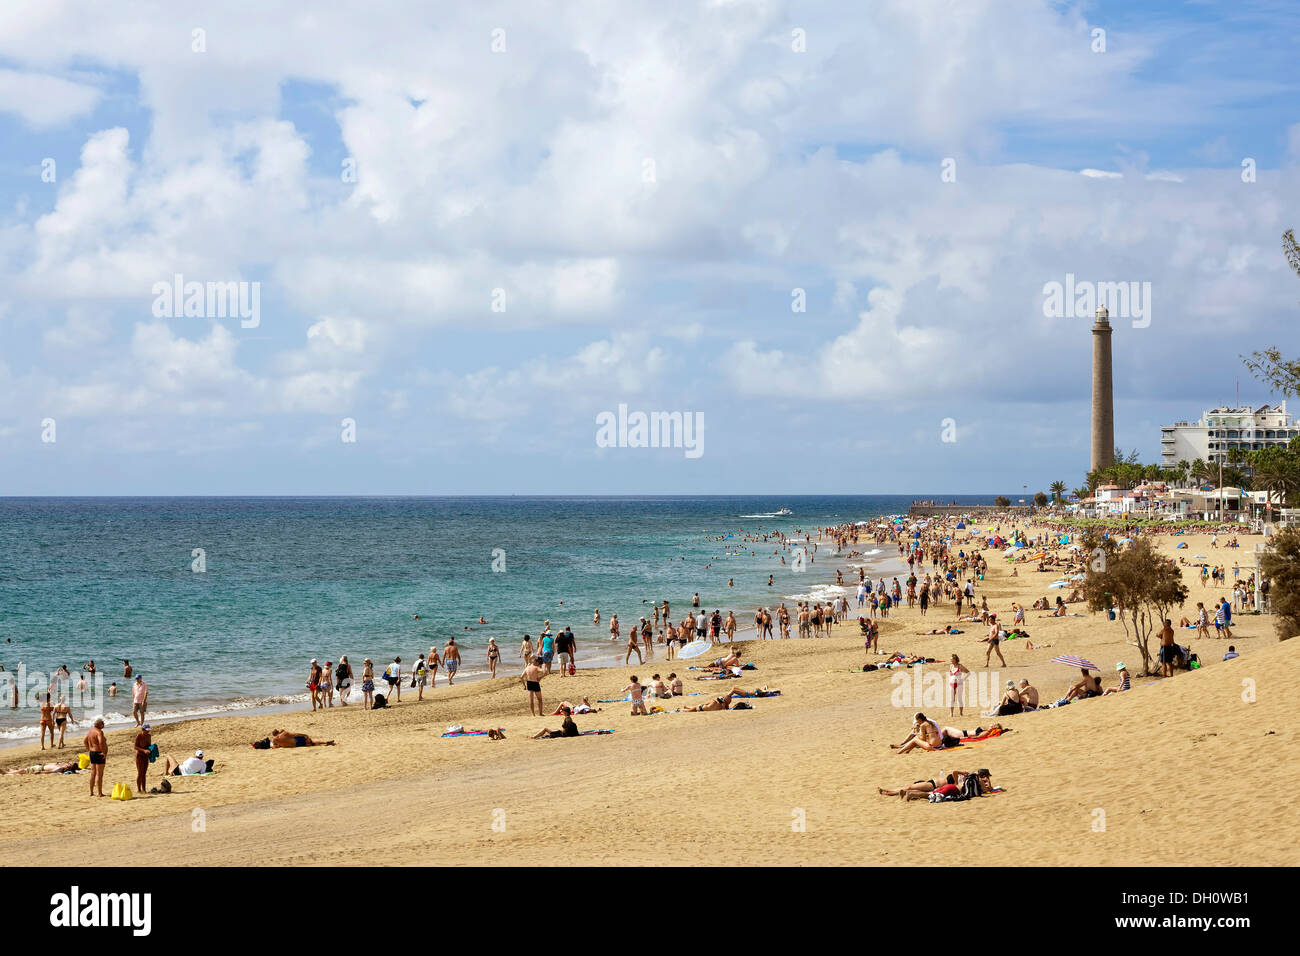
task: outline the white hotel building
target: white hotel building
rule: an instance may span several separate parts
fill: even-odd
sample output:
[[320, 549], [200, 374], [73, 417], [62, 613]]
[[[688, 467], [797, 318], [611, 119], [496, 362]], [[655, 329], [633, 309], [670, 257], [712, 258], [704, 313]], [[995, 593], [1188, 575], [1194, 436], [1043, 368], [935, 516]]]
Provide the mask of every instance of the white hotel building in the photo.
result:
[[1191, 462], [1198, 458], [1213, 464], [1229, 462], [1229, 450], [1237, 450], [1243, 453], [1274, 445], [1285, 445], [1294, 437], [1300, 437], [1300, 423], [1290, 420], [1283, 401], [1275, 406], [1229, 408], [1221, 407], [1206, 411], [1198, 423], [1179, 422], [1161, 429], [1162, 465], [1171, 466], [1180, 461]]

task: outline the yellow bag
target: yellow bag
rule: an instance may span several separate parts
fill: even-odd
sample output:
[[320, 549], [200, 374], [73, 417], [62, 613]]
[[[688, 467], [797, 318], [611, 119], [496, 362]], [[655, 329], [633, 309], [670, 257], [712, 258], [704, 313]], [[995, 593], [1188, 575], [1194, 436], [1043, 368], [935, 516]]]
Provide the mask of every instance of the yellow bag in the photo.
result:
[[125, 800], [130, 800], [134, 797], [132, 791], [129, 785], [122, 784], [122, 794], [120, 799]]
[[80, 753], [77, 758], [79, 769], [87, 769], [89, 765], [89, 753]]
[[111, 799], [116, 800], [122, 799], [121, 792], [123, 787], [123, 783], [115, 783], [112, 789]]

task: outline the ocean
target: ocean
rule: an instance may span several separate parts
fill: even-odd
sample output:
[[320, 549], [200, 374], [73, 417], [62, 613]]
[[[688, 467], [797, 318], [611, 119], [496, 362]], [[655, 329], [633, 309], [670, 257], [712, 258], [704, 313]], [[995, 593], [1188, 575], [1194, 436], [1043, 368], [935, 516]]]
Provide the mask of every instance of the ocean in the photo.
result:
[[[130, 689], [120, 661], [127, 658], [150, 686], [150, 718], [161, 720], [302, 703], [309, 660], [349, 657], [358, 675], [367, 655], [380, 673], [396, 653], [406, 661], [453, 636], [463, 646], [460, 679], [486, 675], [486, 640], [495, 638], [503, 653], [499, 673], [518, 673], [518, 643], [549, 619], [555, 632], [569, 624], [578, 638], [578, 664], [611, 663], [617, 653], [607, 634], [612, 612], [626, 627], [666, 597], [679, 621], [697, 591], [705, 609], [733, 610], [742, 627], [751, 626], [755, 607], [835, 595], [834, 569], [846, 565], [822, 548], [804, 573], [797, 573], [767, 549], [741, 545], [739, 533], [804, 530], [906, 511], [912, 496], [699, 497], [0, 498], [0, 662], [8, 672], [49, 676], [63, 664], [74, 674], [93, 658], [105, 686], [116, 679], [121, 693], [95, 707], [70, 698], [77, 719], [104, 715], [110, 727], [130, 723]], [[36, 710], [0, 706], [0, 742], [36, 737]], [[961, 503], [988, 504], [991, 497], [956, 496]], [[887, 548], [872, 561], [897, 560], [897, 551]], [[593, 609], [602, 611], [599, 629], [592, 624]]]

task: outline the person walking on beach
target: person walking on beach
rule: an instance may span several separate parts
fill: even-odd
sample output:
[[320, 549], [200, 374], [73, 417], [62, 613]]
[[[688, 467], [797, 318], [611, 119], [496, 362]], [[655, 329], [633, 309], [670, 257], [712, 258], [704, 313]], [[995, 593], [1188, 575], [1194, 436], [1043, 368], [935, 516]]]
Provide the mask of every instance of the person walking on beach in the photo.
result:
[[151, 744], [151, 728], [149, 722], [142, 725], [133, 743], [136, 771], [136, 792], [142, 794], [146, 792], [146, 780]]
[[309, 674], [306, 682], [306, 686], [309, 691], [313, 711], [317, 710], [320, 705], [319, 685], [321, 677], [321, 669], [317, 660], [314, 657], [309, 664]]
[[143, 680], [142, 675], [136, 674], [132, 695], [132, 715], [139, 727], [144, 722], [147, 708], [148, 686]]
[[518, 656], [524, 660], [526, 667], [535, 658], [534, 650], [530, 635], [526, 634], [522, 642]]
[[1165, 624], [1159, 635], [1161, 640], [1161, 645], [1159, 653], [1159, 658], [1162, 668], [1162, 677], [1172, 677], [1174, 672], [1174, 665], [1180, 652], [1175, 642], [1175, 634], [1170, 620], [1166, 620]]
[[[487, 652], [487, 662], [489, 669], [491, 678], [495, 678], [500, 655], [500, 652], [494, 638], [489, 638], [489, 644]], [[436, 673], [436, 665], [433, 665], [435, 670]], [[431, 659], [434, 654], [431, 653]], [[435, 649], [431, 648], [431, 652]]]
[[539, 637], [537, 659], [539, 664], [543, 665], [547, 674], [551, 673], [555, 650], [554, 644], [555, 638], [547, 625]]
[[353, 681], [352, 670], [348, 661], [347, 655], [341, 655], [339, 664], [335, 671], [335, 679], [337, 684], [341, 706], [347, 706], [349, 696]]
[[367, 710], [372, 709], [373, 705], [374, 683], [374, 672], [372, 660], [367, 657], [363, 663], [362, 688], [363, 696], [363, 710]]
[[423, 699], [423, 691], [428, 682], [427, 665], [424, 655], [417, 653], [413, 659], [412, 672], [412, 686], [418, 687], [417, 698], [418, 701]]
[[103, 729], [105, 724], [103, 718], [95, 719], [93, 727], [86, 735], [83, 742], [88, 754], [91, 773], [90, 778], [90, 796], [95, 796], [98, 789], [98, 797], [103, 797], [103, 780], [108, 752], [108, 746]]
[[535, 659], [529, 661], [524, 670], [521, 678], [529, 697], [530, 714], [537, 716], [544, 715], [542, 694], [540, 681], [544, 675], [543, 669]]
[[442, 654], [443, 666], [447, 672], [448, 686], [454, 685], [454, 677], [461, 661], [460, 650], [453, 636], [448, 641]]
[[401, 657], [397, 655], [386, 670], [384, 676], [389, 692], [387, 700], [389, 704], [400, 702], [401, 678]]
[[56, 727], [59, 733], [59, 738], [57, 747], [61, 749], [65, 746], [64, 739], [68, 722], [74, 723], [76, 722], [72, 715], [72, 709], [61, 696], [53, 712]]
[[1000, 650], [1001, 633], [996, 614], [992, 614], [989, 619], [990, 624], [988, 636], [982, 640], [988, 644], [985, 667], [988, 667], [992, 654], [996, 653], [1002, 665], [1007, 666], [1006, 662]]
[[642, 619], [641, 635], [646, 659], [653, 658], [653, 641], [651, 625], [648, 619]]
[[566, 676], [569, 665], [572, 661], [572, 633], [566, 628], [555, 637], [555, 646], [560, 666], [559, 672], [562, 677]]
[[334, 686], [334, 678], [332, 662], [327, 661], [322, 669], [318, 686], [322, 709], [333, 706]]
[[629, 630], [627, 649], [625, 656], [625, 666], [629, 663], [631, 653], [635, 652], [638, 656], [639, 663], [644, 663], [644, 659], [638, 641], [638, 637], [639, 627], [635, 626]]

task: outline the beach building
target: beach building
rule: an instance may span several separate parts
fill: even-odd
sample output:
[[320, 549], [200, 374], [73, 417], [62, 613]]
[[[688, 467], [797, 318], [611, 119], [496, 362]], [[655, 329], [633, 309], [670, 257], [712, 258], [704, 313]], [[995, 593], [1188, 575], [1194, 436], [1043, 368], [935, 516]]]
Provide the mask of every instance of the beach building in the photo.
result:
[[1240, 455], [1272, 445], [1285, 445], [1294, 437], [1300, 437], [1300, 423], [1290, 418], [1284, 401], [1276, 405], [1264, 405], [1257, 408], [1246, 406], [1235, 408], [1225, 406], [1206, 410], [1198, 422], [1179, 422], [1161, 429], [1162, 464], [1167, 467], [1181, 461], [1191, 462], [1199, 458], [1210, 464], [1230, 463], [1234, 451]]

